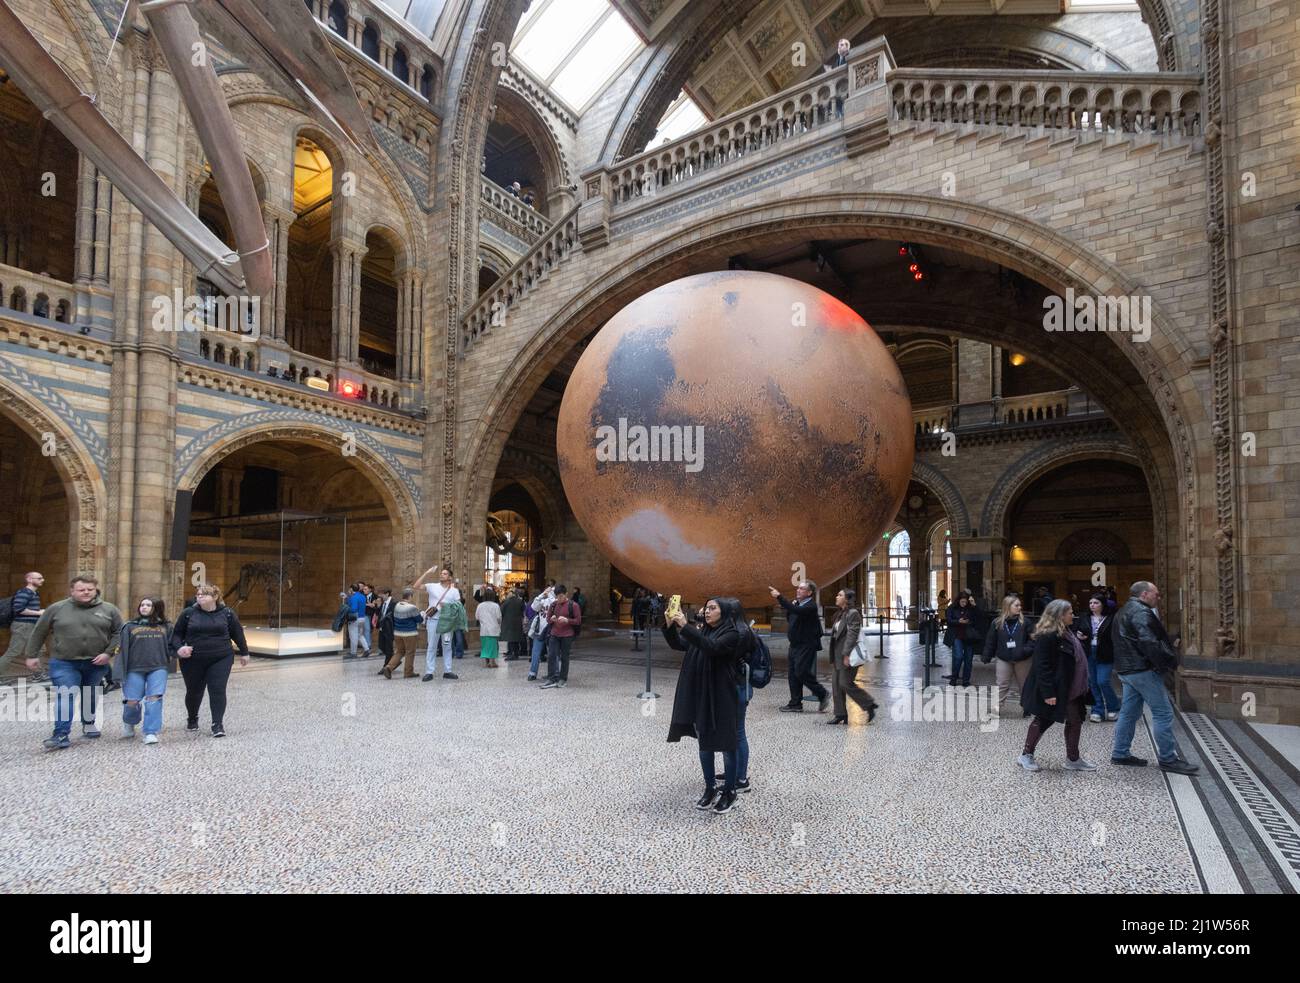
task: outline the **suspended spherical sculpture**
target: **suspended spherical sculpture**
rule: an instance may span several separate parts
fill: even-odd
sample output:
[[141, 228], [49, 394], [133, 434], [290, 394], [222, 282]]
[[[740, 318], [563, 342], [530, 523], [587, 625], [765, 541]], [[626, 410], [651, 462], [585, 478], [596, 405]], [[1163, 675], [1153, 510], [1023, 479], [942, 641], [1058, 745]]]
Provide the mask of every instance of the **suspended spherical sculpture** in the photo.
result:
[[596, 334], [575, 367], [561, 404], [557, 435], [559, 468], [566, 495], [578, 521], [596, 547], [621, 571], [645, 586], [698, 603], [711, 595], [733, 595], [754, 606], [771, 603], [767, 584], [792, 596], [791, 581], [799, 563], [812, 580], [825, 584], [848, 572], [866, 556], [895, 518], [911, 478], [914, 444], [911, 404], [897, 365], [875, 332], [847, 305], [803, 282], [760, 272], [730, 271], [690, 276], [657, 288], [623, 308]]

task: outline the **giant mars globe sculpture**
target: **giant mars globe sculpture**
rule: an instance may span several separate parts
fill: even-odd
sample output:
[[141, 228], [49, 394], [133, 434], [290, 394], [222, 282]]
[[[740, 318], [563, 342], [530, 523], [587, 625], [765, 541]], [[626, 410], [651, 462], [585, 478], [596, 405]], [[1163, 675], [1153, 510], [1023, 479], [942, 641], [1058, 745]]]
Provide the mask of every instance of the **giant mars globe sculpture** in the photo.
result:
[[775, 585], [789, 596], [793, 570], [825, 585], [857, 566], [892, 523], [908, 486], [915, 450], [911, 406], [898, 366], [875, 332], [851, 308], [809, 284], [761, 272], [731, 271], [690, 276], [654, 289], [622, 309], [597, 333], [574, 368], [560, 408], [556, 441], [561, 478], [575, 516], [594, 544], [617, 568], [641, 584], [697, 603], [712, 595], [734, 595], [751, 607], [770, 603], [766, 585]]

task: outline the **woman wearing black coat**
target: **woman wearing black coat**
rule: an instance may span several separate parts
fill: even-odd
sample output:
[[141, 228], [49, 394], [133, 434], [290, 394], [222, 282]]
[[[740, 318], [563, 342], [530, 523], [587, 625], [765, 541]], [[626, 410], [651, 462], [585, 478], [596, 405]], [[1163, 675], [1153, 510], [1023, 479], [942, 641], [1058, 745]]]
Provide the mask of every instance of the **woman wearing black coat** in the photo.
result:
[[1064, 723], [1067, 755], [1066, 770], [1095, 771], [1095, 765], [1080, 757], [1078, 746], [1084, 711], [1084, 699], [1089, 693], [1086, 658], [1075, 632], [1071, 630], [1073, 612], [1067, 600], [1052, 600], [1046, 606], [1033, 632], [1034, 648], [1031, 669], [1022, 694], [1022, 706], [1035, 716], [1027, 732], [1023, 752], [1017, 763], [1028, 772], [1042, 770], [1033, 757], [1043, 733], [1055, 723]]
[[1076, 620], [1072, 627], [1078, 636], [1087, 656], [1089, 677], [1091, 712], [1088, 719], [1098, 724], [1104, 718], [1109, 721], [1117, 720], [1121, 702], [1112, 685], [1111, 678], [1114, 658], [1111, 628], [1114, 616], [1107, 608], [1105, 597], [1097, 593], [1089, 600], [1089, 615]]
[[[736, 617], [742, 610], [737, 600], [712, 598], [704, 606], [704, 625], [698, 628], [688, 625], [685, 614], [678, 611], [662, 630], [669, 647], [685, 653], [677, 683], [668, 738], [668, 742], [678, 742], [683, 737], [694, 737], [699, 743], [699, 756], [705, 780], [705, 790], [695, 807], [721, 814], [732, 810], [737, 800], [737, 757], [739, 708], [737, 672], [742, 640]], [[714, 755], [722, 751], [724, 760], [724, 786], [719, 794], [716, 786]]]

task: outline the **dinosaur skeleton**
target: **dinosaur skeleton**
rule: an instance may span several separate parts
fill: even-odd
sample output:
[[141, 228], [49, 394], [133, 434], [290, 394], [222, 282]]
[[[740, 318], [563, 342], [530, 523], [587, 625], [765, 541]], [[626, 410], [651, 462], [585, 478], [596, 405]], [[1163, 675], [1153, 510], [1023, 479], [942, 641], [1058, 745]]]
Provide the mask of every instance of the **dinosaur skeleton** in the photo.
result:
[[[544, 546], [532, 549], [519, 549], [515, 547], [505, 526], [505, 522], [498, 513], [491, 512], [487, 514], [485, 539], [486, 545], [499, 555], [507, 555], [526, 557], [546, 552]], [[539, 535], [539, 539], [544, 538]]]
[[241, 566], [239, 580], [224, 593], [225, 598], [235, 598], [231, 606], [238, 610], [239, 606], [250, 597], [255, 587], [265, 584], [268, 626], [281, 628], [281, 613], [278, 601], [282, 590], [293, 590], [296, 574], [304, 565], [303, 555], [296, 551], [287, 551], [285, 555], [283, 571], [287, 575], [282, 578], [282, 568], [276, 564], [265, 562], [250, 562]]

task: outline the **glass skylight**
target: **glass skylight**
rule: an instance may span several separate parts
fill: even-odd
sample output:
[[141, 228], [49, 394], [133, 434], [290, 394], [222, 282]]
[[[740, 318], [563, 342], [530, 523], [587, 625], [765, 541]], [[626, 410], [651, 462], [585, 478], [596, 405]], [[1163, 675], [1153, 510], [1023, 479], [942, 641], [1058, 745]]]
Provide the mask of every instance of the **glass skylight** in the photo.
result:
[[695, 101], [683, 90], [664, 114], [654, 135], [649, 144], [651, 148], [673, 141], [704, 126], [709, 121]]
[[572, 109], [580, 113], [610, 82], [621, 67], [643, 47], [643, 42], [618, 10], [607, 0], [535, 0], [533, 7], [520, 22], [512, 43], [512, 56]]

